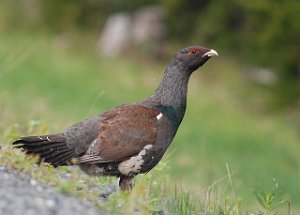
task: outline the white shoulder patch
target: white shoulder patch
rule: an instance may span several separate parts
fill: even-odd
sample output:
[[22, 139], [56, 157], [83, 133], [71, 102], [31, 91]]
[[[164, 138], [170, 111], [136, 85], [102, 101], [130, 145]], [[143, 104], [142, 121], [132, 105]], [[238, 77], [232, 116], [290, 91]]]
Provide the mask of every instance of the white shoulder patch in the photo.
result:
[[160, 114], [159, 114], [156, 116], [157, 120], [160, 120], [163, 115], [161, 112]]

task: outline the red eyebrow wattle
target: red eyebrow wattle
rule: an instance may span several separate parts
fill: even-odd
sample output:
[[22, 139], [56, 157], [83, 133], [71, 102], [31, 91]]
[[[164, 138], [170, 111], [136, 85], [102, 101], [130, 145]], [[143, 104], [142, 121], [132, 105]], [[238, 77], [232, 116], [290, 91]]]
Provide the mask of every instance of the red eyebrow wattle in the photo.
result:
[[191, 48], [193, 49], [189, 50], [187, 54], [189, 55], [193, 54], [194, 51], [196, 55], [200, 53], [200, 49], [198, 48]]

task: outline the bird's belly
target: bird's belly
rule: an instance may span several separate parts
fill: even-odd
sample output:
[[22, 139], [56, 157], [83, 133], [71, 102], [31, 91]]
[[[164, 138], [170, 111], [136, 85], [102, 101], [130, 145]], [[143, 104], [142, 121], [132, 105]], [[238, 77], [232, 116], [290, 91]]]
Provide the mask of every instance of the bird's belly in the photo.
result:
[[112, 163], [107, 163], [89, 164], [81, 164], [79, 165], [81, 170], [87, 174], [93, 176], [115, 176], [119, 177], [121, 175], [118, 169], [120, 162], [110, 162]]
[[149, 172], [154, 166], [158, 164], [161, 159], [166, 151], [174, 136], [174, 134], [166, 132], [160, 135], [159, 142], [153, 145], [150, 144], [145, 146], [137, 155], [130, 157], [126, 160], [114, 162], [105, 163], [89, 164], [81, 164], [79, 165], [82, 171], [89, 175], [94, 176], [116, 176], [118, 177], [122, 175], [130, 175], [128, 176], [136, 175], [142, 173]]

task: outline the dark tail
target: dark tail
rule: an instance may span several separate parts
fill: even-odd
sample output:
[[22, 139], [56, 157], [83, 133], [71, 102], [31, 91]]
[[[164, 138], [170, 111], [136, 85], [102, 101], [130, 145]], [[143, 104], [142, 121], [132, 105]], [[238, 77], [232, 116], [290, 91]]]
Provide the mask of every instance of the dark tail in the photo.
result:
[[40, 162], [47, 162], [53, 165], [54, 167], [66, 165], [71, 165], [71, 160], [76, 154], [74, 148], [69, 148], [66, 143], [66, 139], [64, 134], [54, 134], [52, 135], [38, 136], [34, 136], [22, 137], [14, 142], [13, 143], [14, 147], [23, 149], [27, 154], [36, 154], [40, 156]]

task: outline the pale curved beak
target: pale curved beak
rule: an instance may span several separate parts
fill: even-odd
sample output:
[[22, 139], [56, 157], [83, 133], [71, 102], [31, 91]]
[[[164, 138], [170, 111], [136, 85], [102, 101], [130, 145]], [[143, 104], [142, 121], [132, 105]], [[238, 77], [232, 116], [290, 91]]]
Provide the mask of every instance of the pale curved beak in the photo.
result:
[[211, 49], [211, 50], [207, 52], [202, 56], [206, 56], [210, 57], [214, 56], [218, 56], [218, 54], [215, 50]]

